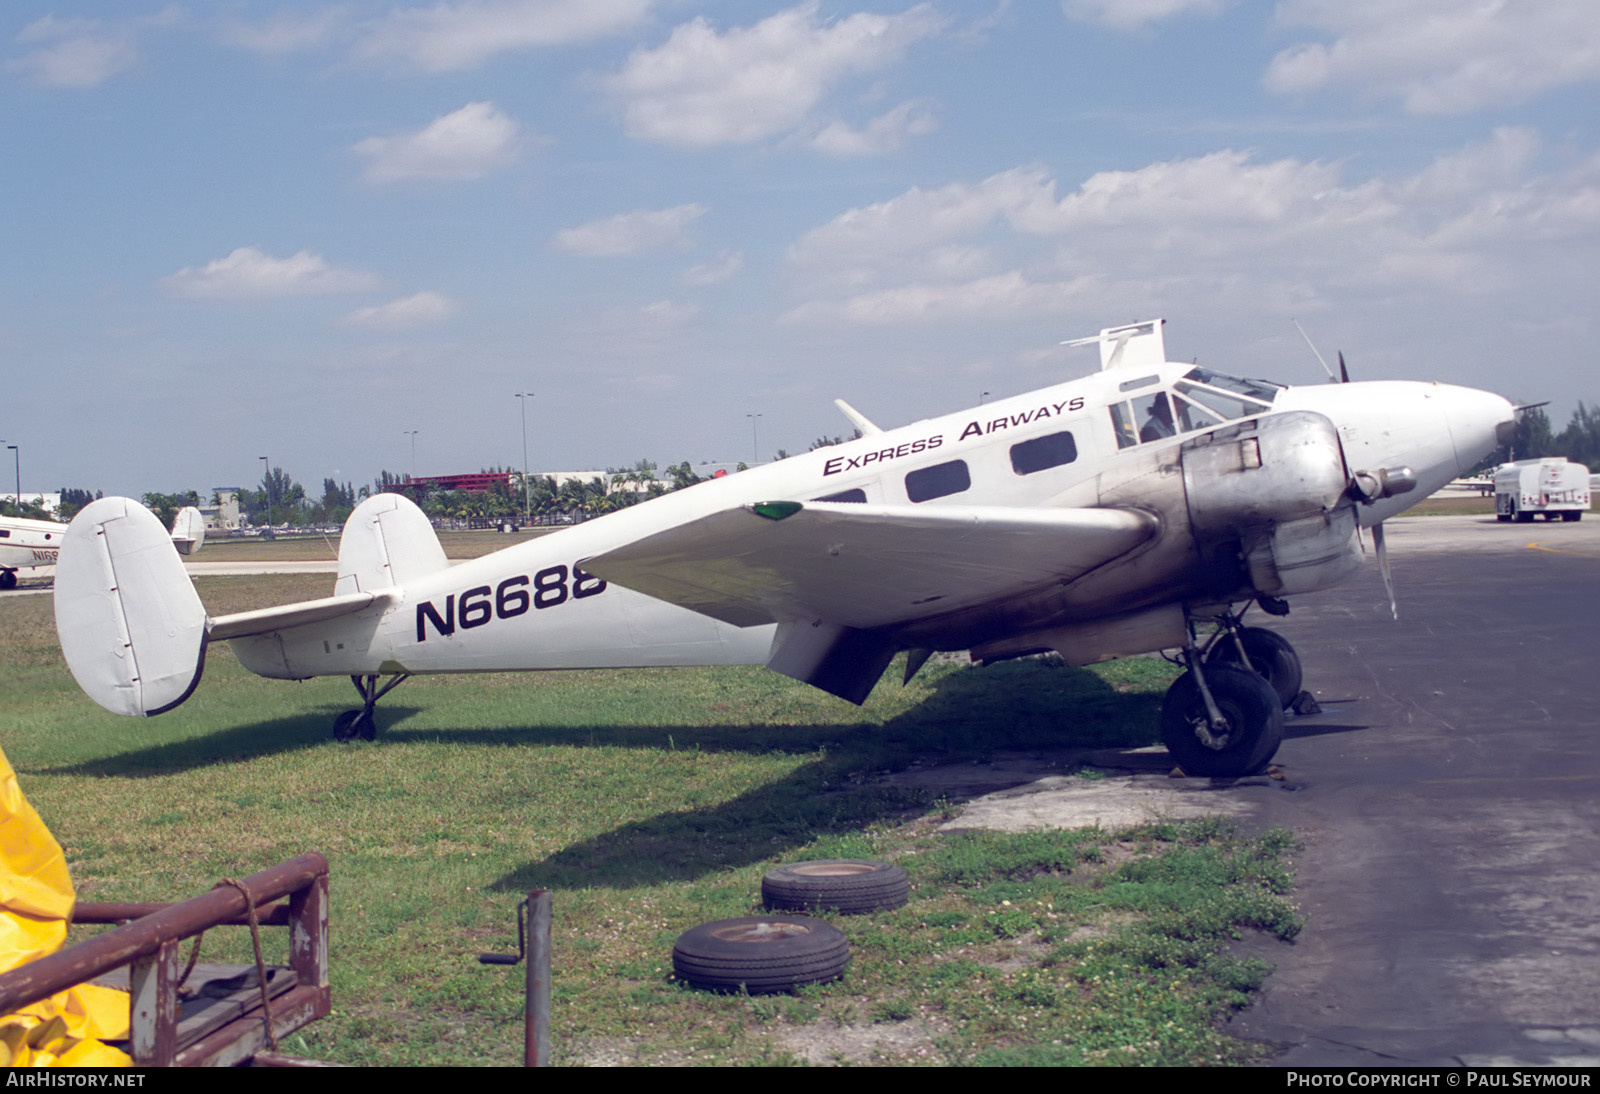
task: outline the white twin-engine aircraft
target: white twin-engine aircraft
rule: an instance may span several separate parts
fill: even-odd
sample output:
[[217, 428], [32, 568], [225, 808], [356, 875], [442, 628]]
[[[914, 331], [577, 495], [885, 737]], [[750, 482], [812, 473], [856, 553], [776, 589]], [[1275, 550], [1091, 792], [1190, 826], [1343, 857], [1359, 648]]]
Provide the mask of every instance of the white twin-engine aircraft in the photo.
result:
[[1421, 382], [1363, 382], [1291, 388], [1165, 360], [1160, 320], [1101, 331], [1102, 371], [1092, 376], [898, 429], [882, 430], [841, 402], [861, 438], [702, 484], [452, 567], [419, 508], [389, 493], [365, 500], [344, 525], [335, 594], [327, 599], [209, 619], [157, 521], [134, 501], [108, 498], [91, 504], [73, 521], [57, 567], [55, 609], [62, 650], [79, 685], [107, 710], [132, 715], [161, 713], [184, 701], [199, 681], [207, 642], [226, 639], [251, 671], [279, 679], [348, 674], [363, 702], [335, 720], [336, 736], [372, 738], [376, 700], [413, 673], [761, 663], [853, 702], [862, 703], [898, 651], [908, 651], [907, 680], [934, 651], [967, 651], [980, 663], [1054, 650], [1070, 665], [1173, 649], [1188, 669], [1170, 689], [1161, 712], [1163, 736], [1176, 761], [1192, 775], [1237, 776], [1262, 770], [1282, 741], [1284, 707], [1300, 694], [1299, 658], [1276, 633], [1239, 623], [1251, 601], [1282, 615], [1284, 597], [1330, 587], [1361, 565], [1358, 525], [1371, 527], [1387, 580], [1380, 523], [1469, 469], [1513, 427], [1512, 404], [1485, 391]]
[[[10, 590], [18, 585], [18, 569], [55, 566], [69, 525], [52, 521], [22, 518], [0, 517], [0, 590]], [[204, 518], [197, 508], [185, 507], [176, 514], [170, 536], [171, 543], [180, 554], [189, 555], [199, 550], [204, 540]]]

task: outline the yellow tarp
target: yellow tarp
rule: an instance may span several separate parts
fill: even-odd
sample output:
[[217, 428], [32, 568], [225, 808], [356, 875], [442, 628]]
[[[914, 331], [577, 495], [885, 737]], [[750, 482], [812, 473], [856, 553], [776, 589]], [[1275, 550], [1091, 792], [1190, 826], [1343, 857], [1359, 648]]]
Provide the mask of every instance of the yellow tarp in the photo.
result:
[[[0, 750], [0, 973], [55, 952], [64, 943], [75, 897], [62, 849], [20, 791], [14, 770]], [[128, 996], [124, 993], [85, 983], [0, 1018], [0, 1066], [125, 1066], [132, 1063], [127, 1054], [101, 1043], [101, 1038], [122, 1039], [128, 1035]]]

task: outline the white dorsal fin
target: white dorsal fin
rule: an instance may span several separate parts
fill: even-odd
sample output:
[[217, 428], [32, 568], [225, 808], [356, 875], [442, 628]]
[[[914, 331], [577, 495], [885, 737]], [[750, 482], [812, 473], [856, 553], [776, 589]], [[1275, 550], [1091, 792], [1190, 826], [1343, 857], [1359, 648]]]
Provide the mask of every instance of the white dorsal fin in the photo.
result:
[[853, 425], [855, 429], [859, 430], [862, 436], [868, 436], [880, 434], [882, 430], [842, 399], [834, 399], [835, 404]]
[[1165, 322], [1162, 318], [1123, 326], [1103, 329], [1098, 335], [1062, 342], [1066, 347], [1099, 343], [1102, 370], [1124, 367], [1149, 367], [1165, 363], [1164, 342], [1161, 329]]

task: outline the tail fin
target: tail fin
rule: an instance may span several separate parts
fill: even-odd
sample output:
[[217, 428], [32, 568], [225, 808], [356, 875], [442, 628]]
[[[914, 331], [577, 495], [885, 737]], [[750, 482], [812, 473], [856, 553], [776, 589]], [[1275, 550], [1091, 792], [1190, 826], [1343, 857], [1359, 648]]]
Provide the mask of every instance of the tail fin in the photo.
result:
[[379, 592], [446, 569], [449, 563], [429, 520], [414, 503], [401, 495], [385, 493], [373, 496], [360, 504], [346, 522], [341, 537], [336, 595], [360, 592]]
[[170, 537], [179, 554], [188, 556], [199, 552], [205, 540], [205, 524], [203, 516], [197, 508], [191, 506], [183, 508], [175, 515]]
[[68, 528], [56, 564], [54, 603], [58, 637], [70, 671], [83, 690], [106, 710], [125, 715], [154, 715], [181, 704], [198, 684], [203, 667], [206, 638], [206, 613], [165, 528], [155, 516], [137, 502], [124, 498], [103, 498], [83, 508]]

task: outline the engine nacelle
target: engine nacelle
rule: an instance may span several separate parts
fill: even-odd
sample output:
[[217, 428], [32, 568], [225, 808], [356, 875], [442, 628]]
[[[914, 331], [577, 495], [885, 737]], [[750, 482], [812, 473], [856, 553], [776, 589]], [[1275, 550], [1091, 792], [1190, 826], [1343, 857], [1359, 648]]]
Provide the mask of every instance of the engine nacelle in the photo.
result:
[[1211, 594], [1224, 598], [1264, 594], [1281, 596], [1329, 587], [1349, 576], [1361, 563], [1353, 505], [1346, 494], [1351, 477], [1346, 468], [1336, 427], [1326, 416], [1311, 411], [1295, 411], [1242, 421], [1198, 437], [1182, 446], [1183, 474], [1191, 525], [1207, 574]]

